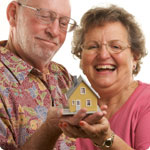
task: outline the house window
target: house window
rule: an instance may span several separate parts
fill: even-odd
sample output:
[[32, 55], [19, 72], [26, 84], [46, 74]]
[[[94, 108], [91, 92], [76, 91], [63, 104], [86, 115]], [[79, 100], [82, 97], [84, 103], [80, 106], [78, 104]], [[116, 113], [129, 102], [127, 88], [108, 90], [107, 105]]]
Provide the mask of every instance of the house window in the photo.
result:
[[77, 106], [80, 106], [80, 100], [77, 100], [76, 103]]
[[72, 100], [72, 106], [75, 105], [75, 100]]
[[86, 106], [88, 107], [92, 106], [91, 100], [89, 99], [87, 99], [86, 102]]
[[83, 87], [80, 88], [80, 93], [82, 94], [86, 94], [86, 89]]
[[76, 112], [80, 110], [81, 108], [81, 104], [80, 100], [76, 100]]

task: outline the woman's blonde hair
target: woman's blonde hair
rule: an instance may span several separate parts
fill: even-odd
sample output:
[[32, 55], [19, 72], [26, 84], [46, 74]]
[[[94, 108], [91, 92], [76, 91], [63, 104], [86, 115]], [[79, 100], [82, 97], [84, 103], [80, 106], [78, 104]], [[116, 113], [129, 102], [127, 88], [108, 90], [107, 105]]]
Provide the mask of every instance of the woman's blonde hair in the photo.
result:
[[130, 44], [132, 53], [137, 61], [137, 65], [135, 69], [133, 72], [134, 75], [138, 74], [139, 71], [141, 66], [141, 59], [147, 54], [145, 46], [145, 38], [138, 24], [135, 20], [134, 16], [126, 11], [126, 10], [115, 5], [112, 5], [108, 7], [98, 7], [88, 10], [83, 16], [80, 23], [80, 26], [74, 31], [72, 45], [72, 53], [76, 56], [81, 59], [82, 50], [81, 47], [84, 41], [84, 36], [90, 27], [91, 28], [104, 25], [105, 23], [114, 22], [120, 22], [126, 29], [128, 33], [128, 40]]

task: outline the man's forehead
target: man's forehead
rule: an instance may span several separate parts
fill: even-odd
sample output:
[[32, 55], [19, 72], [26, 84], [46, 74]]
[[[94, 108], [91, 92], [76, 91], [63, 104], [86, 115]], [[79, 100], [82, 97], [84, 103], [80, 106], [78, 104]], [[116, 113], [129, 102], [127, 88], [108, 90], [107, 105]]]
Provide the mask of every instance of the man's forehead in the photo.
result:
[[29, 2], [26, 3], [28, 4], [35, 7], [39, 8], [43, 8], [52, 10], [58, 13], [59, 14], [67, 15], [68, 17], [68, 13], [69, 15], [71, 10], [70, 1], [68, 0], [24, 0]]
[[15, 0], [23, 4], [29, 5], [33, 7], [42, 8], [49, 9], [54, 11], [58, 13], [59, 14], [61, 14], [65, 16], [70, 16], [71, 12], [70, 0]]
[[[18, 2], [37, 2], [37, 0], [15, 0]], [[48, 1], [54, 2], [53, 1], [55, 2], [55, 0], [45, 0]], [[64, 0], [67, 2], [70, 4], [70, 0]], [[14, 0], [12, 0], [12, 1], [13, 1]], [[62, 1], [63, 0], [61, 0], [61, 1]]]

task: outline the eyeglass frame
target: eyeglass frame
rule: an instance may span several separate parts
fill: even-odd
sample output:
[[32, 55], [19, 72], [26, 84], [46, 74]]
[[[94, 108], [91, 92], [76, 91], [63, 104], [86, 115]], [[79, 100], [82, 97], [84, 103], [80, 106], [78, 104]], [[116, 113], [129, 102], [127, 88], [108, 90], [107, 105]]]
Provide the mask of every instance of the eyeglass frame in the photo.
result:
[[[37, 14], [36, 13], [40, 12], [42, 10], [46, 11], [44, 12], [49, 12], [55, 14], [56, 16], [52, 18], [51, 16], [47, 16], [51, 19], [48, 20], [50, 21], [46, 23], [46, 20], [44, 24], [48, 24], [53, 23], [57, 18], [59, 21], [59, 26], [62, 31], [69, 32], [73, 31], [77, 26], [78, 26], [76, 21], [75, 20], [71, 18], [66, 16], [60, 17], [56, 17], [57, 15], [58, 14], [54, 11], [42, 8], [37, 8], [30, 6], [26, 5], [16, 1], [19, 6], [20, 6], [34, 10], [36, 12], [35, 15], [41, 17], [41, 18], [44, 17]], [[63, 18], [67, 18], [69, 21], [69, 23], [71, 19], [74, 23], [75, 24], [68, 23], [67, 26], [66, 31], [64, 28], [63, 30], [60, 22], [60, 18], [61, 20]], [[70, 24], [74, 26], [71, 27], [71, 29], [67, 30], [68, 29], [68, 25]], [[53, 21], [50, 20], [54, 19], [53, 20]]]
[[[99, 47], [95, 48], [92, 49], [94, 50], [90, 50], [84, 47], [87, 47], [83, 45], [85, 44], [83, 44], [80, 46], [82, 50], [85, 50], [90, 52], [91, 51], [91, 52], [95, 51], [99, 51], [97, 50], [102, 49], [102, 47], [104, 44], [108, 52], [115, 54], [117, 54], [127, 49], [127, 48], [131, 48], [132, 47], [128, 44], [123, 42], [124, 41], [116, 40], [111, 40], [106, 43], [103, 43], [99, 44]], [[112, 42], [116, 42], [114, 41], [121, 42], [126, 45], [127, 46], [125, 46], [121, 49], [117, 51], [112, 50], [110, 46], [109, 47], [109, 42], [111, 45]], [[98, 41], [97, 43], [99, 43]]]

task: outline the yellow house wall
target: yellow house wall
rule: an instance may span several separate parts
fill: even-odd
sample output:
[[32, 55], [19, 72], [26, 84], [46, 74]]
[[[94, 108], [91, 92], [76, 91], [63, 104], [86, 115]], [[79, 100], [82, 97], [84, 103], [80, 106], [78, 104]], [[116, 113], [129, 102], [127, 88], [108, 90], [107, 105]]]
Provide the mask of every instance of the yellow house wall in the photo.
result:
[[[97, 111], [97, 98], [96, 96], [84, 82], [81, 82], [80, 84], [76, 89], [72, 95], [70, 96], [69, 101], [69, 107], [71, 112], [75, 112], [76, 110], [76, 104], [74, 105], [72, 105], [72, 101], [74, 100], [77, 101], [75, 100], [80, 100], [80, 107], [83, 108], [87, 108], [88, 111]], [[82, 87], [86, 88], [86, 94], [81, 94], [80, 92], [80, 88]], [[86, 104], [86, 100], [89, 99], [90, 99], [92, 104], [90, 107], [87, 107]]]

